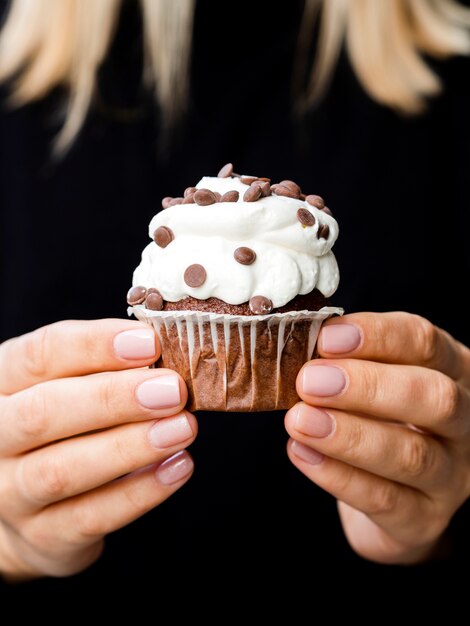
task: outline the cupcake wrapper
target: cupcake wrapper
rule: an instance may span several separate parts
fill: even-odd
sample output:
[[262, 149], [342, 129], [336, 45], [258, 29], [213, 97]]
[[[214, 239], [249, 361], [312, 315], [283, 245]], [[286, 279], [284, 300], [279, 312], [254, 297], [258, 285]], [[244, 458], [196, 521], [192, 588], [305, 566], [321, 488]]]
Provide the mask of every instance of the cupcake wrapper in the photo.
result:
[[260, 316], [245, 316], [225, 315], [193, 311], [177, 311], [161, 312], [151, 311], [140, 305], [128, 308], [128, 314], [155, 327], [161, 343], [162, 354], [156, 366], [172, 369], [178, 372], [187, 384], [189, 396], [187, 405], [189, 410], [224, 411], [240, 411], [249, 412], [288, 409], [299, 400], [295, 387], [296, 377], [303, 364], [312, 358], [322, 322], [333, 315], [342, 315], [343, 309], [326, 306], [315, 312], [306, 311]]

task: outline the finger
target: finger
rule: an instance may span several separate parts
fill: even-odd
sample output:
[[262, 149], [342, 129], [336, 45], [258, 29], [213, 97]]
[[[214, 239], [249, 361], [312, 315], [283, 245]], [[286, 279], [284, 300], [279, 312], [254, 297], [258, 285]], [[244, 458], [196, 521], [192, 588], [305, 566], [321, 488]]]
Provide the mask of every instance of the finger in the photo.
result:
[[447, 492], [452, 473], [452, 465], [450, 457], [443, 445], [433, 438], [406, 427], [366, 418], [331, 409], [327, 411], [310, 406], [304, 403], [299, 403], [287, 412], [285, 420], [286, 429], [293, 439], [327, 456], [377, 475], [418, 489], [428, 493], [438, 493]]
[[188, 446], [194, 441], [197, 431], [197, 423], [195, 417], [189, 413], [183, 412], [175, 416], [162, 419], [151, 423], [143, 422], [125, 425], [97, 433], [67, 440], [42, 448], [11, 462], [8, 473], [12, 476], [8, 482], [10, 493], [2, 493], [2, 500], [10, 502], [9, 509], [16, 498], [15, 515], [29, 514], [50, 504], [96, 488], [124, 475], [151, 464], [161, 462], [178, 451]]
[[470, 421], [467, 416], [470, 412], [470, 402], [467, 392], [457, 383], [449, 377], [439, 372], [421, 367], [384, 364], [354, 359], [329, 360], [319, 359], [308, 362], [301, 370], [297, 378], [297, 391], [302, 400], [311, 405], [341, 409], [355, 414], [359, 413], [388, 420], [410, 423], [421, 428], [446, 437], [456, 438], [468, 434], [470, 430]]
[[333, 357], [338, 355], [389, 363], [416, 365], [438, 370], [456, 380], [464, 377], [470, 381], [470, 350], [454, 339], [449, 334], [422, 317], [404, 312], [392, 312], [388, 313], [357, 313], [330, 319], [323, 326], [318, 339], [318, 353], [324, 357]]
[[22, 526], [22, 532], [33, 545], [41, 545], [52, 551], [63, 548], [64, 544], [83, 546], [93, 544], [103, 536], [128, 524], [161, 503], [184, 485], [193, 473], [194, 464], [189, 453], [184, 449], [157, 466], [153, 465], [133, 473], [123, 478], [73, 498], [53, 504], [37, 514], [30, 517]]
[[[412, 489], [331, 458], [325, 456], [291, 439], [288, 443], [288, 456], [293, 464], [312, 481], [338, 499], [363, 512], [385, 530], [394, 534], [397, 540], [404, 541], [416, 540], [416, 536], [422, 536], [424, 542], [425, 534], [436, 531], [429, 522], [431, 500], [421, 493]], [[422, 526], [416, 522], [420, 519], [426, 520]]]
[[145, 366], [154, 362], [159, 358], [160, 350], [158, 339], [152, 328], [145, 324], [136, 321], [116, 319], [100, 319], [102, 320], [84, 321], [68, 320], [42, 327], [33, 332], [9, 340], [0, 345], [0, 394], [11, 394], [40, 382], [60, 378], [76, 376], [103, 371], [112, 371]]
[[39, 384], [0, 401], [1, 420], [0, 425], [0, 456], [12, 456], [54, 441], [86, 432], [110, 427], [125, 423], [174, 415], [182, 410], [187, 401], [187, 389], [181, 377], [172, 370], [159, 368], [155, 369], [139, 369], [68, 379], [61, 379]]

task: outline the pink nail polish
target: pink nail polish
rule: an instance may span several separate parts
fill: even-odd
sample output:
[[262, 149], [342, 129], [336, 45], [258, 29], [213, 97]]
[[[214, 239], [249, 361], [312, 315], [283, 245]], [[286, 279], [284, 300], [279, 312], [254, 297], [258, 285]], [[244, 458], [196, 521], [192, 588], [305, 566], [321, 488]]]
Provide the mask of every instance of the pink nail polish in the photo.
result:
[[119, 358], [131, 360], [148, 359], [156, 356], [155, 339], [155, 335], [154, 330], [150, 329], [138, 329], [121, 332], [114, 337], [113, 344], [115, 353]]
[[333, 396], [339, 394], [346, 387], [346, 377], [344, 371], [338, 367], [323, 365], [309, 365], [303, 368], [302, 379], [302, 388], [303, 392], [309, 395], [314, 395], [324, 397]]
[[295, 428], [301, 433], [311, 437], [320, 438], [326, 437], [332, 433], [334, 429], [334, 420], [327, 412], [320, 409], [303, 404], [299, 405], [299, 406], [295, 421]]
[[291, 445], [291, 450], [298, 458], [307, 463], [311, 465], [317, 465], [321, 463], [324, 459], [324, 455], [310, 448], [299, 442], [294, 440]]
[[149, 435], [149, 440], [152, 446], [158, 449], [164, 449], [181, 443], [191, 438], [193, 434], [190, 424], [184, 413], [177, 416], [159, 420], [150, 428]]
[[194, 465], [192, 458], [186, 451], [180, 451], [163, 462], [157, 469], [155, 474], [158, 481], [164, 485], [171, 485], [185, 478], [193, 471]]
[[170, 374], [168, 375], [161, 375], [145, 381], [138, 386], [136, 390], [136, 397], [138, 402], [146, 408], [153, 409], [164, 409], [178, 406], [181, 401], [179, 382], [178, 378], [176, 374]]
[[333, 324], [328, 326], [324, 326], [321, 331], [320, 340], [319, 338], [321, 349], [325, 352], [335, 354], [348, 353], [359, 347], [362, 339], [362, 333], [358, 327], [350, 324]]

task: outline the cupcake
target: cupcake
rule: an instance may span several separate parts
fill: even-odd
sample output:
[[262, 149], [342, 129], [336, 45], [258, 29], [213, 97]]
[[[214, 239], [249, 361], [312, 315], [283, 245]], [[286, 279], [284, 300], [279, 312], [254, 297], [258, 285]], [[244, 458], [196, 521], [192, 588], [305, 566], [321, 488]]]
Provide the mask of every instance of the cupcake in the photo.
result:
[[133, 285], [128, 293], [129, 313], [154, 326], [162, 345], [162, 356], [156, 365], [176, 370], [188, 385], [190, 410], [257, 411], [288, 409], [299, 400], [294, 386], [296, 377], [302, 365], [312, 357], [321, 322], [333, 315], [342, 313], [341, 309], [329, 307], [328, 299], [338, 287], [339, 272], [332, 248], [338, 234], [338, 224], [319, 195], [305, 195], [295, 182], [287, 179], [271, 185], [271, 179], [234, 174], [232, 164], [222, 167], [217, 177], [205, 177], [194, 187], [188, 187], [180, 198], [163, 198], [162, 209], [150, 221], [149, 234], [152, 240], [143, 251], [141, 263], [134, 272]]

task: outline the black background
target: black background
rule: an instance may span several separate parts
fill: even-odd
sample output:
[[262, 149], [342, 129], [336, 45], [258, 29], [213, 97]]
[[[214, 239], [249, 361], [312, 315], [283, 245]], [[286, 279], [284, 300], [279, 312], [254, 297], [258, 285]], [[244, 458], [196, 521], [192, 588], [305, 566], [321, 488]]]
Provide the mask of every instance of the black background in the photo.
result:
[[[433, 64], [445, 83], [445, 93], [420, 117], [405, 118], [371, 101], [362, 90], [343, 56], [327, 97], [301, 122], [293, 122], [290, 83], [302, 1], [277, 8], [268, 2], [238, 2], [228, 18], [226, 4], [199, 0], [197, 6], [188, 115], [176, 135], [164, 144], [153, 99], [140, 85], [141, 55], [140, 19], [133, 2], [126, 2], [116, 42], [100, 76], [98, 100], [72, 150], [59, 161], [52, 159], [50, 145], [58, 126], [62, 95], [58, 90], [45, 100], [11, 112], [5, 106], [0, 119], [0, 338], [5, 339], [59, 319], [126, 316], [125, 295], [147, 239], [147, 225], [165, 195], [177, 195], [204, 175], [213, 175], [230, 160], [238, 171], [274, 179], [294, 178], [306, 192], [324, 195], [340, 225], [340, 237], [335, 247], [342, 280], [333, 302], [349, 311], [406, 310], [423, 314], [464, 342], [470, 343], [467, 313], [464, 306], [469, 274], [470, 60], [461, 58]], [[282, 413], [261, 414], [200, 414], [200, 434], [192, 449], [197, 469], [189, 484], [158, 509], [108, 538], [104, 557], [86, 572], [65, 580], [43, 580], [8, 589], [9, 597], [97, 590], [106, 582], [114, 589], [132, 589], [145, 582], [163, 595], [182, 577], [190, 587], [213, 593], [223, 587], [232, 605], [257, 592], [258, 581], [306, 587], [313, 595], [326, 586], [358, 583], [409, 590], [422, 581], [448, 580], [469, 557], [465, 510], [453, 521], [454, 552], [448, 560], [412, 568], [376, 566], [353, 555], [342, 534], [334, 500], [308, 481], [287, 461]], [[293, 601], [288, 593], [272, 596], [270, 602]], [[309, 577], [297, 574], [306, 566]]]

